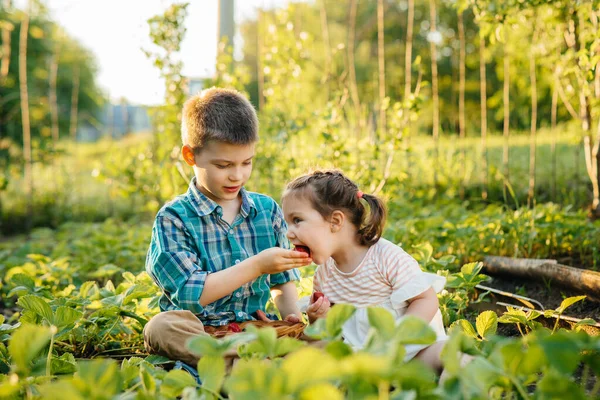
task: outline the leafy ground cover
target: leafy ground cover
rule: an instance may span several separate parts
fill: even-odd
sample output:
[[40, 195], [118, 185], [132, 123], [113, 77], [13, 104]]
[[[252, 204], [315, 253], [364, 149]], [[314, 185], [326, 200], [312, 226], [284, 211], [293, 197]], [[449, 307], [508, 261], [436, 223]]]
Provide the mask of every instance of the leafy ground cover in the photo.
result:
[[[387, 398], [545, 398], [567, 396], [571, 398], [592, 398], [599, 393], [600, 340], [576, 329], [546, 328], [536, 321], [542, 314], [511, 310], [501, 315], [488, 311], [478, 314], [467, 311], [474, 300], [474, 286], [486, 279], [477, 260], [484, 254], [577, 258], [593, 269], [596, 255], [590, 247], [597, 242], [600, 226], [584, 221], [581, 213], [549, 204], [510, 212], [496, 205], [469, 212], [468, 207], [453, 205], [435, 212], [418, 204], [411, 210], [391, 205], [391, 222], [385, 236], [400, 243], [420, 261], [423, 268], [449, 277], [446, 289], [439, 297], [446, 324], [453, 335], [444, 355], [449, 377], [440, 385], [434, 373], [416, 361], [403, 363], [403, 345], [433, 341], [432, 332], [417, 320], [407, 320], [395, 327], [391, 316], [376, 310], [370, 310], [373, 334], [366, 350], [355, 352], [340, 341], [341, 324], [353, 313], [352, 307], [336, 306], [327, 319], [310, 327], [309, 333], [328, 342], [324, 348], [315, 348], [293, 339], [276, 339], [273, 329], [254, 330], [220, 340], [202, 337], [189, 344], [203, 357], [198, 369], [203, 382], [199, 387], [187, 372], [167, 368], [167, 360], [145, 354], [141, 333], [144, 325], [157, 311], [158, 289], [142, 269], [151, 228], [148, 222], [109, 220], [102, 223], [68, 223], [55, 230], [36, 229], [31, 236], [0, 243], [1, 300], [0, 351], [0, 396], [14, 398], [170, 398], [181, 395], [185, 398], [366, 398], [373, 395]], [[582, 297], [567, 297], [545, 314], [551, 318], [581, 304]], [[241, 358], [230, 371], [225, 367], [224, 350], [239, 345]], [[312, 268], [305, 268], [299, 288], [303, 295], [310, 293]], [[500, 336], [498, 325], [514, 326], [517, 336]], [[460, 353], [472, 354], [476, 359], [464, 368], [459, 365]]]

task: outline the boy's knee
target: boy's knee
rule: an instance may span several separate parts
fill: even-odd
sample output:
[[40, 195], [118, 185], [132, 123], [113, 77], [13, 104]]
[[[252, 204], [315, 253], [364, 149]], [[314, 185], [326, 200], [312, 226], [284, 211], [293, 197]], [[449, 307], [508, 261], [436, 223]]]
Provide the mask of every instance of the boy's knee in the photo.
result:
[[164, 344], [174, 340], [177, 341], [187, 339], [187, 337], [204, 332], [204, 328], [202, 322], [191, 312], [187, 310], [163, 311], [150, 319], [143, 329], [144, 342], [147, 351], [152, 352], [159, 351]]

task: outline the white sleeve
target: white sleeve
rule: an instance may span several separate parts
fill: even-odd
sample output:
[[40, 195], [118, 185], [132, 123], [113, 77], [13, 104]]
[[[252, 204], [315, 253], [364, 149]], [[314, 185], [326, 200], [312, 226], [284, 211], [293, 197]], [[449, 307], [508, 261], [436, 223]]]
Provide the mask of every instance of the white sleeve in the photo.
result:
[[395, 252], [394, 257], [386, 261], [388, 278], [392, 288], [391, 302], [395, 308], [403, 306], [403, 303], [419, 295], [431, 287], [438, 293], [443, 289], [446, 281], [445, 277], [422, 271], [416, 260], [399, 247], [399, 251]]

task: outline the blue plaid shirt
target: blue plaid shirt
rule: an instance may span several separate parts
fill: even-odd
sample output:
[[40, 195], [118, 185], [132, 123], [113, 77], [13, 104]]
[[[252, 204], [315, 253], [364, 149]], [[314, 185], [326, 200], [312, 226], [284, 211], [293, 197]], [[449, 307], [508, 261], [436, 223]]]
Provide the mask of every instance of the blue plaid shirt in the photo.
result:
[[204, 307], [199, 302], [208, 274], [223, 270], [271, 247], [291, 248], [285, 234], [287, 227], [280, 208], [274, 200], [268, 196], [241, 189], [242, 203], [240, 211], [231, 225], [222, 219], [222, 207], [197, 190], [194, 177], [187, 191], [162, 207], [156, 217], [146, 261], [146, 270], [163, 292], [159, 301], [160, 310], [190, 310], [206, 325], [224, 325], [232, 321], [254, 320], [252, 314], [260, 309], [264, 311], [273, 286], [300, 279], [296, 269], [276, 274], [263, 275], [237, 289], [232, 293]]

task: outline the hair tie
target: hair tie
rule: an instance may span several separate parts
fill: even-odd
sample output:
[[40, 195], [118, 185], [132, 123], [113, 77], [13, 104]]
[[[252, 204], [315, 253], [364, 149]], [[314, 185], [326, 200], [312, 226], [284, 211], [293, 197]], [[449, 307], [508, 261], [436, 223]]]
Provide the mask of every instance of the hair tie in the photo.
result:
[[357, 198], [360, 199], [363, 197], [363, 192], [359, 190], [358, 192], [357, 190]]

